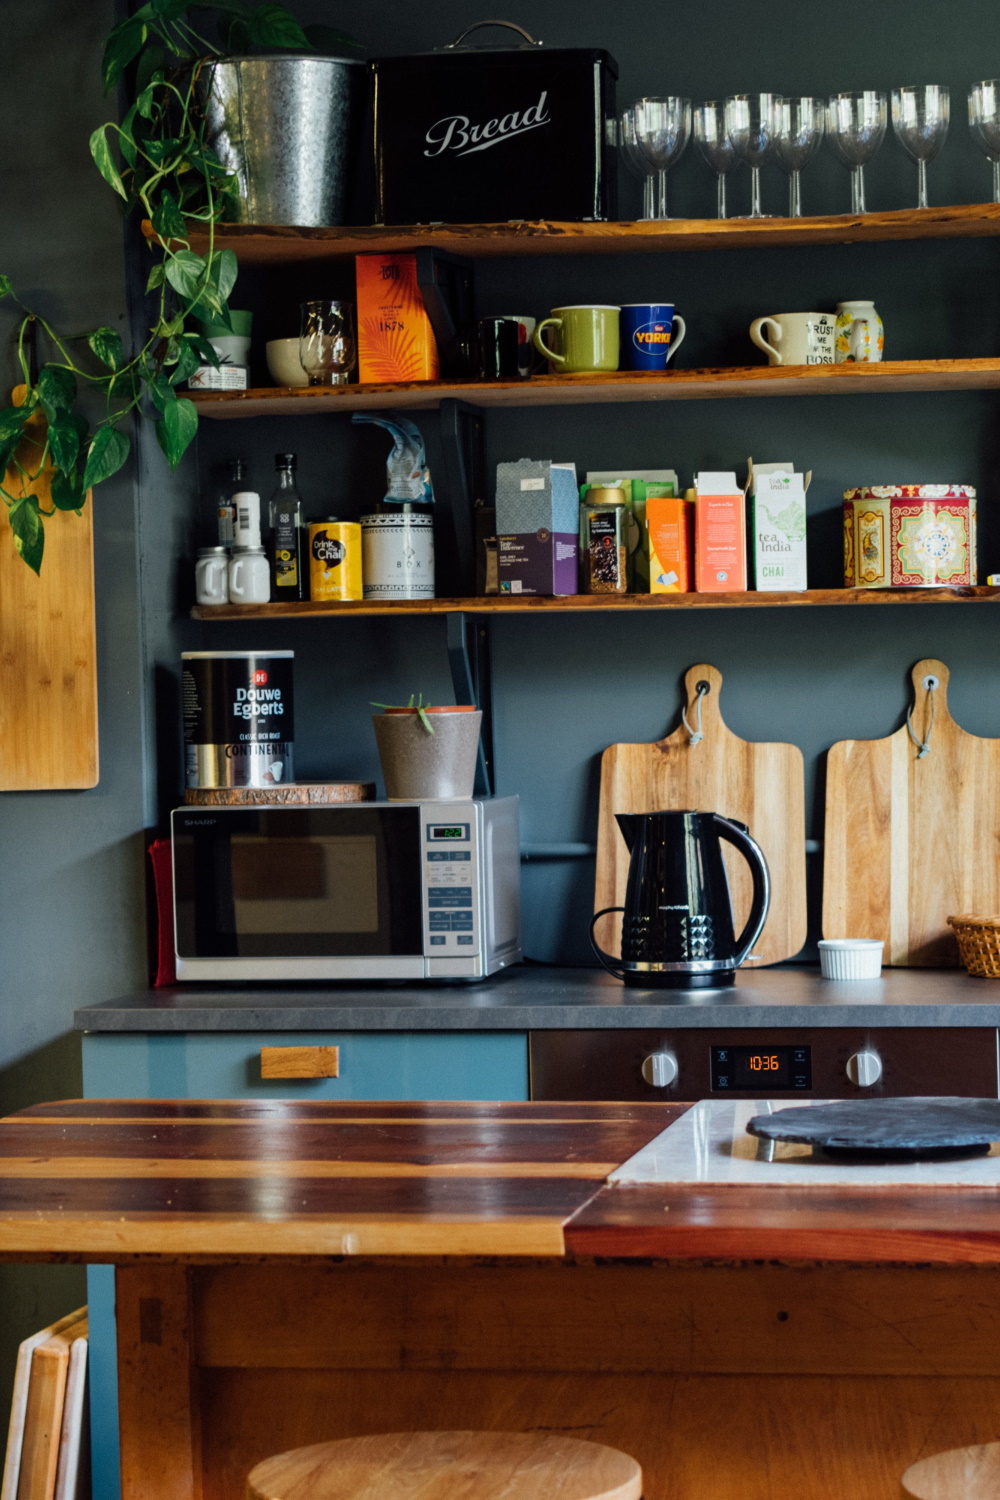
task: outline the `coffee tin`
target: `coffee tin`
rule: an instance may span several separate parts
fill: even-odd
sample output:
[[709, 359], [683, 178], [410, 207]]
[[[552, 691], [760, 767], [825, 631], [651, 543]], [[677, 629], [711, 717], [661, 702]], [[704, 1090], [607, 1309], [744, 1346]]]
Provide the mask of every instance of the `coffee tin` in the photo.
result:
[[434, 598], [434, 535], [433, 516], [425, 512], [400, 512], [362, 517], [363, 596], [367, 600]]
[[182, 683], [186, 786], [195, 788], [266, 787], [294, 781], [293, 650], [263, 653], [248, 651], [182, 653]]
[[362, 588], [362, 526], [356, 522], [344, 522], [331, 518], [309, 525], [310, 598], [315, 601], [362, 600]]
[[858, 588], [923, 587], [972, 585], [976, 584], [976, 490], [973, 486], [944, 484], [863, 486], [844, 491], [844, 542], [845, 586]]

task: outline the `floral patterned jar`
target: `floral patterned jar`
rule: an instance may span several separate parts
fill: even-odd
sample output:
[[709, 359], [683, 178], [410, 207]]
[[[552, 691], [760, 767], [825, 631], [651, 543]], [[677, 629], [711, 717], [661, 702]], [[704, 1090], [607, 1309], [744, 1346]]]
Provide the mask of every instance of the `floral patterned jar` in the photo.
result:
[[837, 304], [835, 344], [835, 362], [879, 362], [883, 359], [884, 339], [884, 327], [872, 301], [846, 301]]
[[976, 584], [976, 490], [966, 485], [928, 484], [861, 487], [844, 491], [845, 586], [862, 588], [959, 586]]

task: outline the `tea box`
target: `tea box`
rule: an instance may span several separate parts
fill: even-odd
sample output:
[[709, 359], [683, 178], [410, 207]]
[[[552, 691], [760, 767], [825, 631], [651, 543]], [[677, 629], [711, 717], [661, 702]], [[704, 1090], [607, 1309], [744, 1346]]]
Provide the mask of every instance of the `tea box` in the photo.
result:
[[976, 584], [976, 492], [973, 486], [950, 484], [913, 484], [860, 487], [844, 491], [844, 562], [846, 587], [871, 588], [972, 585]]
[[437, 379], [439, 374], [438, 349], [417, 278], [416, 254], [412, 253], [364, 254], [356, 257], [357, 326], [359, 377], [361, 383], [404, 383]]
[[498, 588], [501, 595], [569, 595], [577, 592], [578, 554], [578, 489], [575, 464], [524, 459], [497, 465], [496, 516]]
[[744, 496], [733, 472], [703, 472], [696, 475], [695, 534], [695, 587], [698, 592], [745, 592], [747, 585], [745, 542]]

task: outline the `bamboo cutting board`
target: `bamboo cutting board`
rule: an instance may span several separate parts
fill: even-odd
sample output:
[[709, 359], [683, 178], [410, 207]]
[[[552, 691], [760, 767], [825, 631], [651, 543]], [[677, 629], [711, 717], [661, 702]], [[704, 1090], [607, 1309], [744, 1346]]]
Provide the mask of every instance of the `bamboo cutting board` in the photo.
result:
[[[614, 744], [602, 755], [595, 897], [595, 909], [623, 904], [630, 856], [613, 814], [686, 809], [716, 812], [746, 824], [765, 854], [772, 882], [771, 910], [752, 956], [759, 963], [773, 963], [793, 957], [804, 945], [807, 933], [803, 754], [790, 744], [748, 742], [733, 734], [722, 720], [720, 698], [723, 676], [712, 665], [694, 665], [685, 675], [687, 722], [697, 731], [698, 683], [706, 683], [709, 690], [700, 696], [702, 740], [694, 744], [684, 724], [664, 740], [650, 744]], [[751, 907], [751, 876], [744, 858], [724, 842], [723, 851], [732, 894], [734, 921], [738, 936]], [[606, 951], [619, 956], [620, 917], [609, 917], [599, 923], [595, 933]]]
[[979, 738], [962, 730], [951, 717], [947, 701], [949, 669], [937, 659], [924, 659], [913, 668], [913, 729], [917, 739], [930, 745], [922, 757], [906, 726], [882, 740], [845, 740], [832, 746], [828, 756], [824, 856], [823, 932], [826, 938], [859, 937], [883, 939], [885, 963], [898, 966], [956, 967], [959, 963], [956, 941], [945, 920], [951, 913], [1000, 914], [1000, 739]]
[[[5, 506], [0, 506], [0, 791], [91, 788], [98, 783], [97, 667], [92, 514], [90, 495], [81, 515], [60, 510], [45, 520], [46, 545], [39, 577], [16, 554]], [[17, 452], [22, 464], [34, 471], [45, 434], [45, 418], [39, 413], [28, 420], [29, 436]], [[44, 471], [30, 487], [44, 511], [52, 509], [48, 476]], [[4, 487], [12, 494], [24, 493], [20, 476], [9, 468]]]

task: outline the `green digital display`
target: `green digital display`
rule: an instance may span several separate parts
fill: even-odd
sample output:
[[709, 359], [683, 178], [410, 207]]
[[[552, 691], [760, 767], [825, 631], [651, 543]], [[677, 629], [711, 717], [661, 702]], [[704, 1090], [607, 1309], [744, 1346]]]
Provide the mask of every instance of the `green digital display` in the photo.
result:
[[464, 826], [455, 826], [451, 827], [433, 827], [431, 830], [431, 838], [435, 840], [454, 839], [463, 839], [467, 837], [467, 833]]

